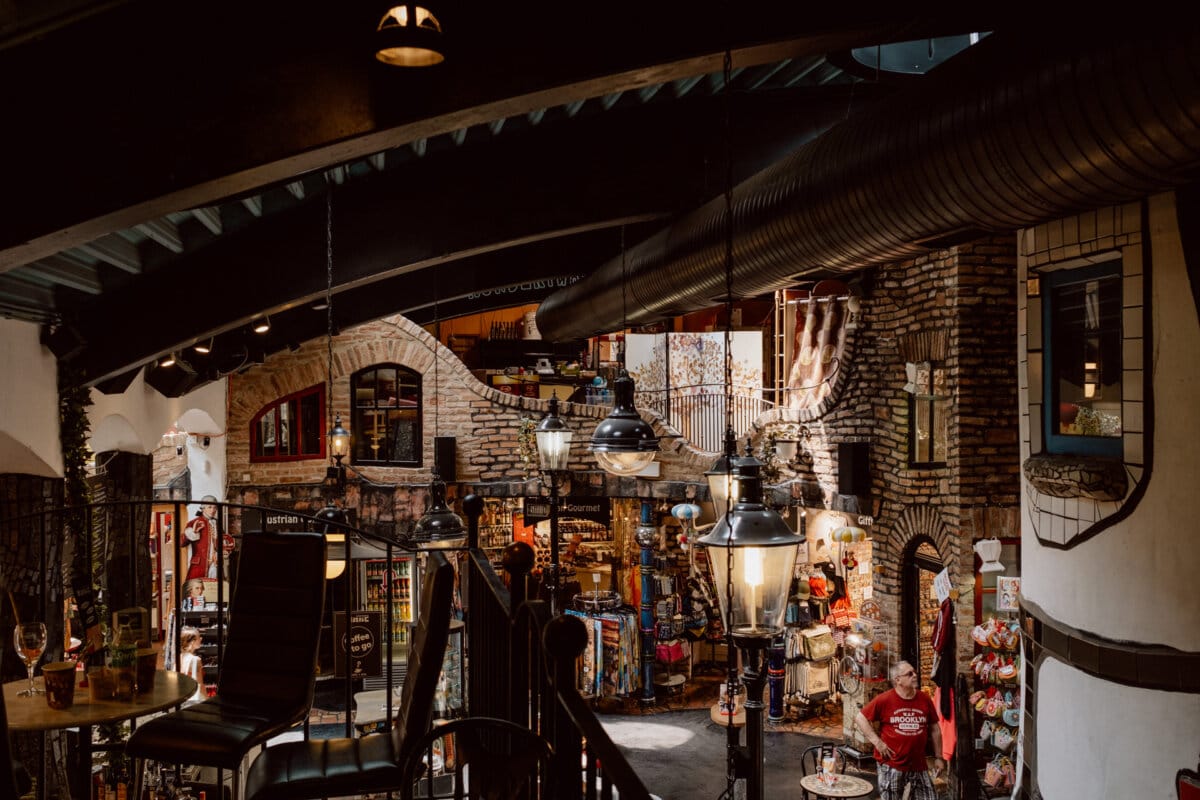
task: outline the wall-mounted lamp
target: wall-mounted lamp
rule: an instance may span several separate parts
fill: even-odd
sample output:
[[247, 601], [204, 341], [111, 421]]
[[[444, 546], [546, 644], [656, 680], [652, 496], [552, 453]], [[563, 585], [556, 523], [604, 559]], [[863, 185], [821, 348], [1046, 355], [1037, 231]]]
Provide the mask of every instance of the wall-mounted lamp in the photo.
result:
[[813, 463], [812, 454], [806, 449], [801, 444], [808, 441], [811, 435], [806, 426], [800, 426], [796, 438], [779, 438], [774, 441], [776, 453], [781, 460], [790, 466], [794, 466], [798, 464], [809, 466]]
[[271, 326], [269, 315], [264, 315], [263, 317], [255, 321], [253, 325], [253, 331], [258, 334], [265, 334], [270, 330]]
[[386, 10], [379, 22], [375, 34], [375, 58], [384, 64], [403, 67], [429, 67], [440, 63], [445, 60], [443, 30], [440, 22], [429, 9], [415, 3], [408, 2], [394, 4]]

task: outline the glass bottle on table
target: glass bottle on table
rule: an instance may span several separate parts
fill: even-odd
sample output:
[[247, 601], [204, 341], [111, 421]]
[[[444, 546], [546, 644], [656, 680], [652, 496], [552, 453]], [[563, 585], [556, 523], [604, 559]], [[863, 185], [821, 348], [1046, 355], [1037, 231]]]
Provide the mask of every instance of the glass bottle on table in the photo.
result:
[[115, 678], [115, 687], [114, 698], [119, 701], [132, 702], [136, 693], [136, 674], [137, 648], [135, 636], [129, 624], [122, 624], [118, 629], [111, 648], [112, 652], [111, 663]]

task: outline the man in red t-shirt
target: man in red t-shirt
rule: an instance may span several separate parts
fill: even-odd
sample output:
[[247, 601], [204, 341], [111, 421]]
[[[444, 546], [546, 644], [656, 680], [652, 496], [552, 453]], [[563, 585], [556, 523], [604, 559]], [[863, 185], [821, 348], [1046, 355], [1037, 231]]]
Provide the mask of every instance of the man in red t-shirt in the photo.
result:
[[[912, 786], [910, 800], [937, 800], [926, 762], [927, 739], [932, 738], [935, 752], [935, 776], [946, 766], [940, 755], [942, 751], [941, 734], [937, 722], [937, 710], [927, 695], [919, 690], [916, 671], [909, 663], [901, 661], [891, 667], [889, 674], [893, 688], [875, 697], [856, 716], [856, 726], [873, 743], [878, 767], [878, 784], [881, 800], [900, 800], [905, 786]], [[876, 733], [873, 722], [880, 722], [880, 729]]]

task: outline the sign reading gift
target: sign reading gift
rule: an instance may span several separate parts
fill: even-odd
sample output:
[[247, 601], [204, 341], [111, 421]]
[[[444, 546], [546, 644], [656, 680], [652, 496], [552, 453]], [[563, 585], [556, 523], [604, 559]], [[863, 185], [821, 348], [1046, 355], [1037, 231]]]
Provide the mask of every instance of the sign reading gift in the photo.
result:
[[[382, 612], [375, 611], [336, 612], [334, 620], [335, 662], [335, 676], [345, 677], [347, 668], [347, 650], [349, 654], [350, 677], [357, 678], [382, 675], [381, 620]], [[347, 626], [347, 615], [350, 621]]]

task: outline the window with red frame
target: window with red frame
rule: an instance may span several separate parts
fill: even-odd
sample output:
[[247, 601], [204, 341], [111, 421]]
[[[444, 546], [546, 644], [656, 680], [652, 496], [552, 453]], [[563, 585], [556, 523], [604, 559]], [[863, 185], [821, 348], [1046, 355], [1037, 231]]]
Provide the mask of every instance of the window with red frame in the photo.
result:
[[324, 384], [318, 384], [278, 400], [262, 409], [250, 423], [251, 462], [289, 461], [325, 457]]

